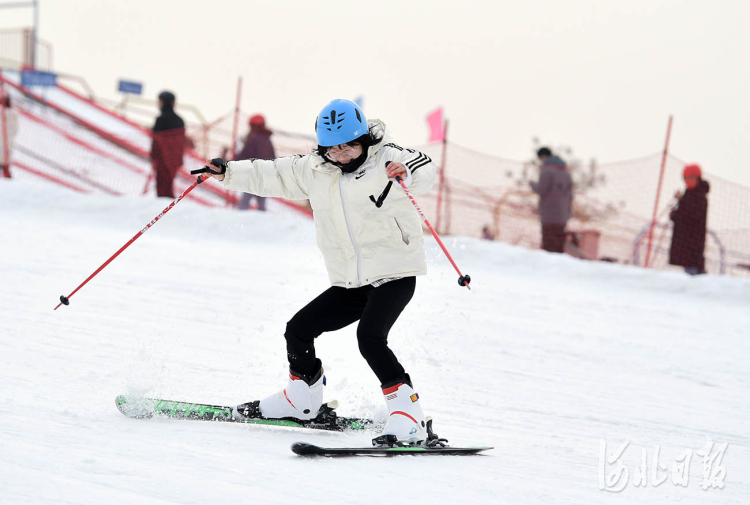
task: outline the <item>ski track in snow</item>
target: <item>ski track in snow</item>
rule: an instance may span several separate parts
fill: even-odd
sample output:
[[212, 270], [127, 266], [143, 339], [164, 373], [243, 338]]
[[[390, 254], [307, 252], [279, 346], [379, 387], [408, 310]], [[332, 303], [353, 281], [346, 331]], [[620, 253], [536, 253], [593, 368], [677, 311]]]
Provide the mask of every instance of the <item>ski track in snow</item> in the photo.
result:
[[[457, 287], [457, 275], [432, 238], [427, 236], [429, 275], [418, 279], [416, 295], [391, 332], [389, 342], [413, 378], [427, 414], [433, 416], [436, 432], [454, 445], [493, 445], [483, 456], [314, 459], [296, 457], [288, 447], [297, 440], [323, 445], [368, 445], [375, 433], [337, 434], [230, 424], [127, 419], [116, 410], [113, 398], [121, 393], [230, 405], [267, 396], [286, 383], [285, 321], [329, 284], [311, 222], [292, 216], [203, 208], [187, 200], [180, 203], [56, 312], [57, 304], [169, 203], [165, 200], [81, 195], [29, 182], [0, 180], [1, 229], [0, 316], [0, 503], [114, 503], [412, 503], [748, 503], [750, 499], [750, 352], [750, 280], [716, 277], [690, 278], [677, 271], [663, 272], [590, 262], [460, 237], [444, 239], [461, 270], [472, 275], [472, 291]], [[325, 398], [340, 400], [339, 413], [384, 419], [387, 413], [378, 382], [359, 355], [353, 325], [316, 341], [329, 380]], [[693, 453], [687, 488], [671, 483], [672, 462], [683, 449], [701, 450], [707, 437], [729, 445], [721, 463], [726, 470], [724, 489], [701, 489], [701, 458]], [[629, 482], [620, 494], [599, 490], [599, 443], [604, 438], [609, 453], [627, 440], [630, 444], [620, 459], [629, 470]], [[635, 487], [633, 483], [643, 448], [647, 451], [649, 479], [656, 445], [668, 480], [658, 486]]]

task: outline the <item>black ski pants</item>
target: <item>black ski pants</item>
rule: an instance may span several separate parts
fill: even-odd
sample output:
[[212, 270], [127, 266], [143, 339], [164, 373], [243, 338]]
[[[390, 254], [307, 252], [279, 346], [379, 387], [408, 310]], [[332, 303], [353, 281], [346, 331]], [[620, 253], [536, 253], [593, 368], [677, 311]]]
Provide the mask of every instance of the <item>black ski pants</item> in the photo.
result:
[[323, 333], [343, 328], [358, 320], [357, 337], [360, 352], [383, 385], [409, 380], [404, 369], [388, 346], [387, 339], [390, 329], [414, 294], [416, 282], [415, 277], [405, 277], [374, 287], [370, 285], [351, 289], [332, 287], [325, 291], [297, 313], [287, 324], [285, 336], [287, 344], [287, 354], [291, 370], [309, 376], [316, 375], [321, 363], [316, 357], [313, 340]]

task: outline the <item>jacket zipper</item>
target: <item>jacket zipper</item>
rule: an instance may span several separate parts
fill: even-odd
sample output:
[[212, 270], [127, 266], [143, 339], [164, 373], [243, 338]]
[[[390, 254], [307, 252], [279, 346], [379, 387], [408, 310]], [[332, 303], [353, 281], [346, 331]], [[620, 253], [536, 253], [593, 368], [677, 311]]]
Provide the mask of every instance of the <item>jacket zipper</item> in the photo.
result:
[[396, 217], [394, 217], [394, 219], [395, 223], [401, 234], [402, 241], [407, 245], [409, 245], [409, 240], [408, 236], [403, 229], [398, 221]]
[[343, 192], [342, 181], [341, 175], [340, 174], [338, 182], [343, 211], [348, 232], [357, 257], [357, 275], [358, 287], [362, 285], [361, 278], [361, 254], [359, 248], [356, 243], [353, 235], [349, 220]]

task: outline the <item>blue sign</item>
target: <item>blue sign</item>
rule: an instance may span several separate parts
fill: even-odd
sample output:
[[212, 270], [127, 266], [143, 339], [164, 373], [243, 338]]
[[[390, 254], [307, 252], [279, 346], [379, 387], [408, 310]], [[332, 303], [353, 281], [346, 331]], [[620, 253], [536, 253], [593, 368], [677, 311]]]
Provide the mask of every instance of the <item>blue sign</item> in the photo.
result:
[[142, 95], [142, 83], [120, 80], [118, 89], [120, 92], [138, 95]]
[[57, 75], [53, 73], [24, 70], [22, 73], [22, 86], [26, 87], [29, 86], [41, 86], [52, 87], [56, 86], [56, 81]]

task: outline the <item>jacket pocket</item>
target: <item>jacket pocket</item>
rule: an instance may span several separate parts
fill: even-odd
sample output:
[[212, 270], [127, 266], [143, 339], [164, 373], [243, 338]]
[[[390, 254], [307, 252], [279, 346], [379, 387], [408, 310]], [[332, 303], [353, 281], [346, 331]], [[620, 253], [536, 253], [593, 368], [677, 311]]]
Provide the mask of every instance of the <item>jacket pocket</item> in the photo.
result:
[[396, 217], [393, 218], [398, 229], [401, 235], [401, 238], [403, 242], [407, 245], [410, 243], [409, 236], [404, 230], [403, 228]]

